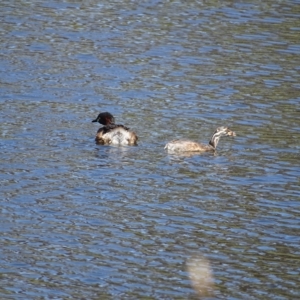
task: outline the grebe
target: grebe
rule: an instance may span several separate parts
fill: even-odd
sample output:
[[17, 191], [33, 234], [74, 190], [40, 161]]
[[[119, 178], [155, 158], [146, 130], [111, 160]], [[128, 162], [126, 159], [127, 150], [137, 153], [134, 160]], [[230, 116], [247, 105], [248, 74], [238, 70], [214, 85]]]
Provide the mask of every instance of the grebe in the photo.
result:
[[228, 128], [223, 126], [217, 128], [207, 145], [188, 140], [174, 140], [166, 144], [165, 148], [163, 149], [166, 149], [171, 152], [200, 152], [211, 151], [215, 151], [218, 143], [221, 136], [236, 136], [235, 132], [232, 131]]
[[95, 140], [97, 144], [108, 145], [108, 144], [125, 145], [136, 145], [138, 139], [137, 135], [133, 132], [129, 130], [129, 128], [119, 124], [115, 124], [115, 119], [111, 113], [107, 112], [103, 112], [98, 115], [96, 119], [91, 122], [97, 122], [103, 125], [97, 132]]

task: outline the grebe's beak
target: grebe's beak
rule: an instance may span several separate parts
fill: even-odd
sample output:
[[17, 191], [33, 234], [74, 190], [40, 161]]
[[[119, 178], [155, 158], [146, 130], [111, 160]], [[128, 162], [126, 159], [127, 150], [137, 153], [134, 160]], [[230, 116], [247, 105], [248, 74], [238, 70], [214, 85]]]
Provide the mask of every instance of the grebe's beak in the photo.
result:
[[236, 135], [236, 133], [230, 130], [229, 130], [227, 134], [229, 135], [227, 136], [231, 136], [235, 137]]

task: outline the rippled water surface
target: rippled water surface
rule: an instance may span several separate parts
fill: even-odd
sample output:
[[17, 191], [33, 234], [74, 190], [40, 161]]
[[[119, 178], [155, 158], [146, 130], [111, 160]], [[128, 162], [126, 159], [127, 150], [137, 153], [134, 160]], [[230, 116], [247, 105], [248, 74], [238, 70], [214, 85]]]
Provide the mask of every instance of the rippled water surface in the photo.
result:
[[[215, 283], [214, 299], [298, 299], [300, 294], [300, 168], [300, 1], [20, 1], [8, 0], [0, 3], [1, 75], [0, 122], [0, 186], [1, 211], [0, 216], [0, 299], [198, 299], [189, 279], [186, 264], [192, 255], [203, 255], [210, 261]], [[118, 121], [133, 129], [139, 135], [139, 144], [135, 147], [95, 146], [94, 137], [99, 126], [91, 122], [101, 111], [110, 111]], [[178, 137], [208, 142], [215, 127], [227, 125], [238, 134], [235, 138], [221, 138], [216, 154], [186, 155], [170, 155], [163, 149], [166, 142]]]

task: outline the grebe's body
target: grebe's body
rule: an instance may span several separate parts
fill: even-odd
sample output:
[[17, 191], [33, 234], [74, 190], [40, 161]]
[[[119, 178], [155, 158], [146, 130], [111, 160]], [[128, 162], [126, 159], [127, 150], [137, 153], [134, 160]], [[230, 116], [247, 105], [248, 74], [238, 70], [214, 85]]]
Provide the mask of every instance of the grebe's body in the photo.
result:
[[97, 132], [95, 140], [97, 144], [107, 145], [111, 144], [118, 145], [136, 145], [138, 138], [136, 134], [123, 125], [113, 123], [116, 122], [114, 118], [109, 112], [105, 112], [99, 114], [96, 119], [91, 122], [98, 122], [104, 126], [100, 128]]
[[203, 144], [188, 140], [174, 140], [166, 144], [165, 149], [166, 149], [171, 152], [198, 152], [215, 151], [218, 143], [221, 136], [236, 136], [235, 132], [231, 131], [229, 128], [222, 126], [223, 127], [218, 127], [211, 138], [209, 144]]

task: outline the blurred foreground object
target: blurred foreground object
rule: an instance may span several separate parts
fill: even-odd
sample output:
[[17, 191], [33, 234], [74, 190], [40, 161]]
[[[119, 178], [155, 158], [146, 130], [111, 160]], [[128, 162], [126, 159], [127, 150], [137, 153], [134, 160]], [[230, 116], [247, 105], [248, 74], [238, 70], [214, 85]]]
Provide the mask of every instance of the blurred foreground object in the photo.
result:
[[187, 269], [193, 287], [200, 297], [200, 298], [204, 297], [208, 297], [213, 295], [214, 284], [213, 280], [213, 276], [210, 265], [209, 261], [202, 256], [201, 255], [197, 255], [190, 258], [187, 262]]

